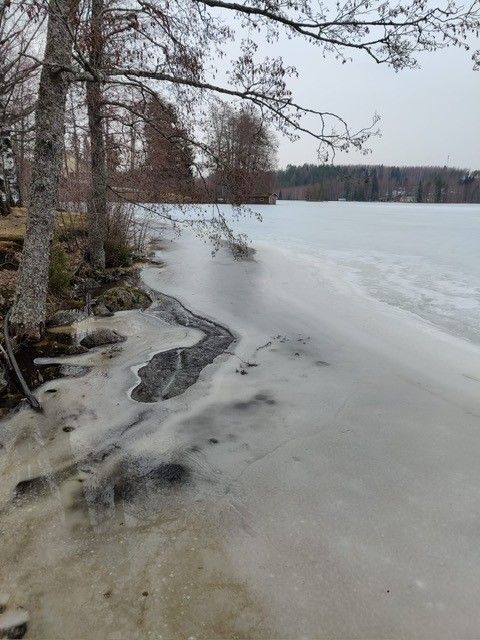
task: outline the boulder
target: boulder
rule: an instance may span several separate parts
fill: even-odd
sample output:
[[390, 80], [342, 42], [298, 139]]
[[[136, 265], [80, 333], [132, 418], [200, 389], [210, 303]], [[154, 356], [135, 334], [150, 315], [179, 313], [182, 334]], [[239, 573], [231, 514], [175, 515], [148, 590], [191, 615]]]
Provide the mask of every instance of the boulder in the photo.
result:
[[97, 307], [102, 304], [111, 312], [133, 309], [144, 309], [150, 306], [152, 300], [148, 294], [139, 288], [127, 285], [122, 285], [111, 288], [104, 292], [97, 300]]
[[8, 609], [1, 613], [0, 614], [0, 638], [11, 639], [19, 639], [24, 637], [27, 631], [27, 627], [29, 618], [27, 611], [21, 608], [17, 608], [15, 609]]
[[88, 317], [87, 313], [83, 311], [75, 309], [67, 309], [65, 310], [59, 310], [48, 320], [47, 325], [52, 327], [65, 326], [84, 319]]
[[95, 306], [94, 309], [94, 315], [100, 317], [109, 317], [113, 315], [113, 312], [108, 309], [103, 301], [99, 301]]
[[79, 287], [80, 288], [84, 291], [89, 292], [87, 291], [92, 291], [100, 287], [101, 283], [100, 281], [90, 277], [86, 277], [81, 283]]
[[67, 345], [62, 348], [60, 355], [80, 355], [85, 353], [89, 350], [86, 347], [79, 344], [73, 344], [71, 345]]
[[105, 328], [100, 328], [90, 333], [80, 341], [80, 345], [89, 349], [100, 346], [122, 342], [126, 340], [126, 337], [113, 330]]

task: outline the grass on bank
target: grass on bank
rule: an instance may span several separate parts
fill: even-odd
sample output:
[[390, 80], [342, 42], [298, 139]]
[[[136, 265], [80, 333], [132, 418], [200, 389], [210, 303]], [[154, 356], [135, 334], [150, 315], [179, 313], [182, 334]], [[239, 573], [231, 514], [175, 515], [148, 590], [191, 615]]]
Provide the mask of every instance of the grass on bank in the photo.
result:
[[[60, 308], [71, 307], [75, 308], [84, 303], [84, 284], [95, 279], [103, 280], [102, 275], [94, 272], [89, 265], [87, 257], [87, 219], [85, 213], [58, 211], [56, 215], [55, 231], [51, 249], [49, 272], [49, 294], [47, 304], [48, 316]], [[12, 305], [17, 273], [26, 229], [27, 212], [25, 208], [14, 208], [9, 215], [0, 217], [0, 312], [4, 312]], [[107, 271], [105, 275], [111, 279], [114, 275], [121, 277], [120, 272], [131, 268], [141, 248], [133, 212], [113, 205], [108, 220], [107, 242], [105, 244]], [[140, 231], [143, 241], [145, 235]]]
[[[8, 216], [0, 216], [0, 242], [23, 242], [26, 229], [26, 208], [13, 208]], [[85, 214], [60, 211], [56, 213], [56, 230], [61, 233], [82, 233], [86, 231], [86, 218]]]

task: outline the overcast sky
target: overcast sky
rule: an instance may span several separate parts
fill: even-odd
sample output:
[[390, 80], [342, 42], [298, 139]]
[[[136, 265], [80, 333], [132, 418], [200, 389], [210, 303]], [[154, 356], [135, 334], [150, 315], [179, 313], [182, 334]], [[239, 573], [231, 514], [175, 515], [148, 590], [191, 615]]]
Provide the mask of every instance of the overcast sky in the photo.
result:
[[[450, 49], [423, 55], [421, 59], [421, 69], [396, 72], [383, 65], [377, 65], [365, 56], [357, 55], [351, 63], [343, 65], [332, 59], [322, 59], [317, 48], [304, 43], [284, 39], [277, 48], [288, 62], [296, 66], [301, 76], [291, 83], [297, 102], [323, 110], [334, 111], [342, 116], [353, 126], [361, 127], [370, 123], [372, 115], [376, 112], [383, 118], [379, 124], [383, 136], [371, 140], [372, 153], [367, 158], [357, 153], [337, 155], [336, 163], [360, 163], [398, 165], [445, 165], [480, 170], [480, 73], [472, 70], [471, 54], [457, 49]], [[317, 162], [315, 142], [306, 138], [294, 143], [279, 137], [279, 167], [307, 162]]]

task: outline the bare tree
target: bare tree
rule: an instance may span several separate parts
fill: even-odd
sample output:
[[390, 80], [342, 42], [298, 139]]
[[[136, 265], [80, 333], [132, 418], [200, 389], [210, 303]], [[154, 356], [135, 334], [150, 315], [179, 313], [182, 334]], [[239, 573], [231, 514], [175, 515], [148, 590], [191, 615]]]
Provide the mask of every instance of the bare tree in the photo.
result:
[[33, 46], [41, 25], [41, 19], [29, 14], [21, 2], [9, 2], [1, 1], [0, 6], [0, 205], [1, 213], [8, 213], [10, 206], [17, 206], [21, 205], [21, 199], [17, 167], [12, 144], [12, 129], [29, 114], [32, 108], [31, 104], [18, 101], [19, 94], [35, 72], [38, 67], [38, 63], [27, 58], [27, 53]]
[[[29, 195], [28, 193], [34, 145], [34, 131], [35, 121], [34, 114], [38, 90], [38, 82], [41, 68], [35, 67], [25, 80], [15, 84], [7, 110], [7, 121], [11, 131], [12, 145], [18, 173], [18, 178], [22, 203], [28, 202]], [[27, 68], [30, 67], [30, 61], [26, 60], [24, 64]]]
[[272, 189], [273, 181], [273, 171], [275, 167], [276, 143], [271, 133], [259, 114], [249, 105], [242, 105], [238, 110], [227, 103], [214, 106], [211, 110], [208, 126], [208, 146], [212, 153], [207, 158], [207, 165], [211, 171], [210, 178], [217, 198], [229, 202], [243, 203], [248, 201], [252, 195], [263, 193]]
[[[128, 47], [114, 60], [107, 60], [103, 70], [104, 78], [110, 82], [137, 82], [158, 81], [167, 90], [177, 91], [178, 100], [185, 100], [187, 105], [197, 104], [213, 94], [249, 101], [276, 125], [282, 132], [293, 135], [305, 132], [318, 140], [322, 158], [331, 157], [337, 150], [363, 146], [372, 131], [371, 127], [353, 132], [339, 115], [317, 109], [311, 109], [295, 103], [286, 83], [295, 70], [285, 65], [281, 58], [259, 60], [256, 42], [247, 36], [242, 40], [240, 56], [230, 61], [226, 84], [215, 82], [216, 71], [211, 66], [215, 55], [224, 57], [225, 44], [240, 37], [229, 21], [222, 21], [223, 16], [236, 17], [240, 26], [262, 31], [270, 41], [277, 39], [282, 31], [290, 37], [300, 37], [319, 47], [323, 55], [332, 54], [343, 62], [348, 61], [354, 52], [364, 53], [377, 63], [390, 65], [396, 70], [416, 66], [418, 53], [455, 45], [469, 49], [468, 36], [479, 27], [480, 1], [475, 0], [465, 7], [449, 0], [435, 7], [422, 0], [412, 0], [405, 4], [380, 0], [347, 0], [331, 6], [314, 3], [309, 0], [251, 0], [247, 3], [226, 2], [221, 0], [183, 0], [173, 4], [155, 0], [146, 1], [130, 3], [129, 10], [111, 7], [111, 16], [136, 38], [131, 40], [140, 44]], [[140, 45], [148, 42], [148, 49]]]

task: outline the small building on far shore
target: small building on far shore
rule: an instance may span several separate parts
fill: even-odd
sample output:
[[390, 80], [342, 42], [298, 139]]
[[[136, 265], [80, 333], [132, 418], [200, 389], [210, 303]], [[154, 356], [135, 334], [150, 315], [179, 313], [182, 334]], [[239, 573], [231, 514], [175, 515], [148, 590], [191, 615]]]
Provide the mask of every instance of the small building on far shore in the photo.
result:
[[272, 192], [272, 193], [255, 194], [247, 198], [245, 204], [262, 204], [275, 205], [277, 201], [278, 194]]

